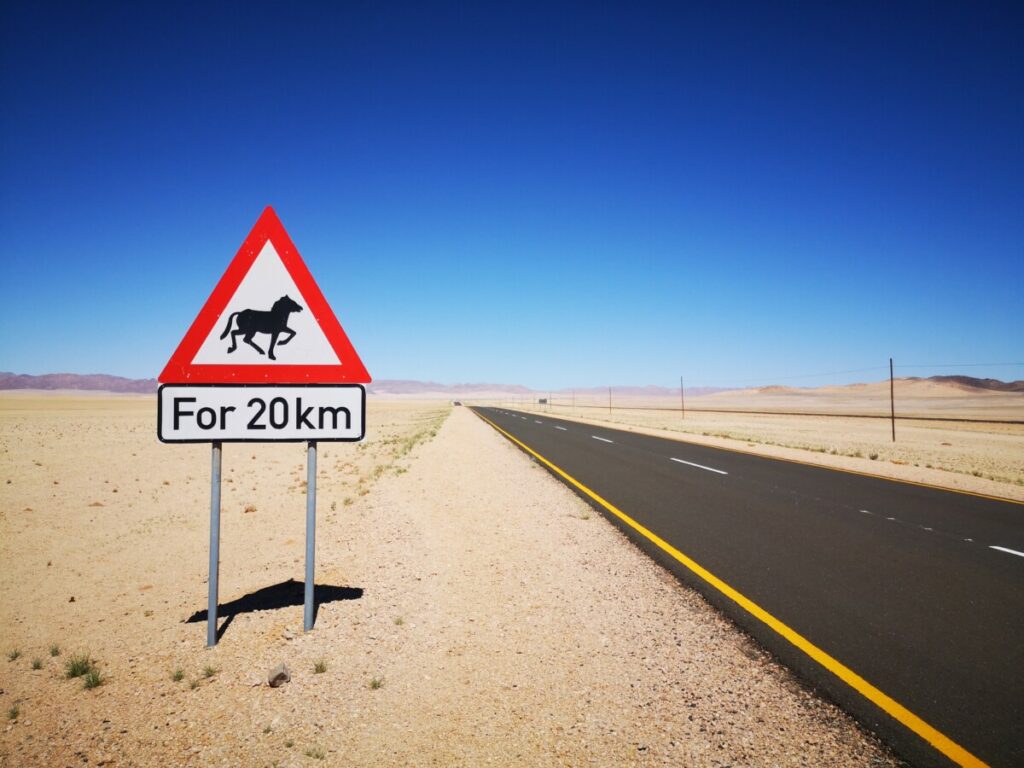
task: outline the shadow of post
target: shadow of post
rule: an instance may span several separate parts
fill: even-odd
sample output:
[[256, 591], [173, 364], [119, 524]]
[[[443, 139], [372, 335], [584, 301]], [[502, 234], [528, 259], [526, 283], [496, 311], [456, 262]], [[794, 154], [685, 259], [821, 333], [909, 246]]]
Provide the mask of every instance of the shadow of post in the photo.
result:
[[[236, 615], [247, 613], [272, 610], [304, 604], [304, 583], [292, 579], [250, 593], [230, 602], [218, 605], [217, 616], [225, 618], [217, 631], [218, 642]], [[359, 600], [363, 594], [363, 588], [344, 587], [317, 584], [314, 587], [314, 623], [320, 605], [342, 600]], [[208, 617], [208, 610], [196, 611], [184, 623], [205, 622]]]

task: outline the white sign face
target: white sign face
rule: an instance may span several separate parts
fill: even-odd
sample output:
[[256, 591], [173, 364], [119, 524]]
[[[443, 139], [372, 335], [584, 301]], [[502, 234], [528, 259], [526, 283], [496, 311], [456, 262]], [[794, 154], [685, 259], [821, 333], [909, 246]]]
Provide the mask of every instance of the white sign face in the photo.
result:
[[365, 389], [360, 385], [163, 385], [158, 390], [158, 437], [163, 442], [241, 442], [360, 441], [365, 435]]
[[[218, 322], [205, 339], [191, 362], [206, 365], [241, 365], [248, 364], [271, 365], [339, 365], [340, 361], [312, 312], [308, 308], [301, 292], [285, 267], [272, 243], [268, 239], [222, 313]], [[271, 340], [270, 329], [259, 324], [273, 314], [282, 316], [284, 329]]]

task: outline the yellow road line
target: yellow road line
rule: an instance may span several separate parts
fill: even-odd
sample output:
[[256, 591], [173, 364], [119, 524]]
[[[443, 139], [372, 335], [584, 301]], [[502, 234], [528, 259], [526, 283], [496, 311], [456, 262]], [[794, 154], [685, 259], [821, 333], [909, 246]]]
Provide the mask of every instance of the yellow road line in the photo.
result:
[[987, 764], [982, 761], [909, 710], [748, 598], [710, 572], [544, 457], [479, 413], [473, 410], [480, 418], [576, 488], [621, 520], [631, 528], [668, 554], [702, 580], [730, 599], [870, 701], [930, 744], [948, 758], [959, 765], [972, 768], [987, 768]]
[[[1010, 498], [917, 481], [899, 478], [853, 469], [817, 463], [805, 460], [764, 454], [733, 447], [697, 442], [678, 435], [666, 434], [653, 434], [620, 429], [619, 427], [637, 426], [621, 422], [583, 421], [576, 417], [558, 415], [558, 418], [564, 418], [576, 423], [603, 426], [620, 431], [628, 431], [632, 433], [670, 440], [681, 443], [742, 454], [775, 461], [781, 461], [899, 483], [922, 487], [1024, 506], [1024, 501]], [[650, 429], [644, 427], [638, 429]]]

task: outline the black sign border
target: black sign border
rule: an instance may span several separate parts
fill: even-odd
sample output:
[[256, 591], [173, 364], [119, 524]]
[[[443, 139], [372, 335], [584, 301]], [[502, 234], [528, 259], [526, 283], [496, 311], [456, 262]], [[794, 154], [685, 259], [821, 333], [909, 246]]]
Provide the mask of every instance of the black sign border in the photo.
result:
[[[158, 389], [158, 440], [165, 444], [233, 443], [268, 443], [337, 442], [359, 442], [365, 439], [366, 431], [366, 390], [363, 384], [354, 384], [312, 383], [308, 384], [246, 383], [228, 383], [196, 384], [168, 382], [160, 385]], [[162, 433], [162, 392], [165, 387], [210, 388], [240, 388], [245, 389], [276, 388], [303, 389], [326, 388], [358, 389], [362, 391], [361, 404], [361, 423], [362, 431], [358, 437], [338, 438], [308, 438], [304, 437], [272, 439], [258, 438], [190, 439], [165, 439]]]

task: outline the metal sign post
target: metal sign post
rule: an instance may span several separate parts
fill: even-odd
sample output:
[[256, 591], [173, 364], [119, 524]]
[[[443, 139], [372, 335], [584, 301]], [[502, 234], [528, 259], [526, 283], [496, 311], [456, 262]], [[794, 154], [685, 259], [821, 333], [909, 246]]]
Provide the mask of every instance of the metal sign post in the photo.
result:
[[304, 631], [309, 632], [313, 627], [315, 610], [314, 599], [314, 581], [316, 506], [317, 452], [317, 441], [309, 441], [307, 451], [307, 497], [306, 520], [306, 554], [304, 600]]
[[208, 592], [208, 612], [207, 647], [214, 647], [217, 642], [217, 615], [219, 588], [219, 553], [220, 519], [221, 464], [222, 446], [220, 442], [212, 442], [210, 526], [209, 567]]

